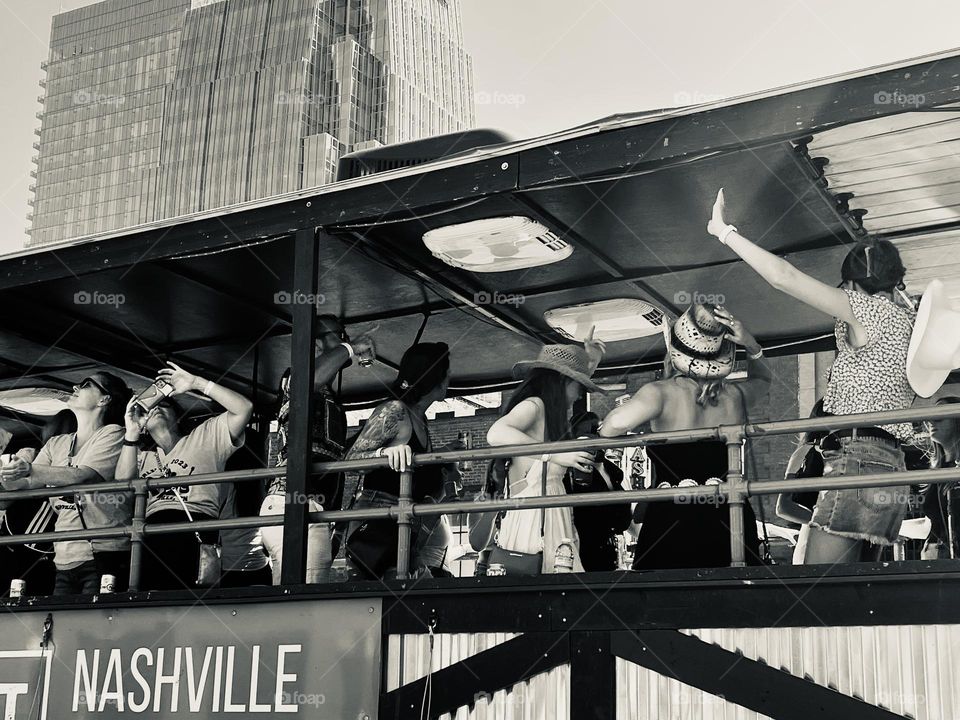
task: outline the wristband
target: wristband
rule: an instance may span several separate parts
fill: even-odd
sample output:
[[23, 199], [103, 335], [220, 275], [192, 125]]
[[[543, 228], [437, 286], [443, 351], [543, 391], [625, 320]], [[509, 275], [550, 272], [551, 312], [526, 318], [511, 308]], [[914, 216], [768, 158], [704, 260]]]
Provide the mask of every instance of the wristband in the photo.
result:
[[377, 458], [378, 457], [383, 457], [385, 452], [385, 448], [383, 447], [379, 447], [376, 453]]
[[209, 380], [206, 384], [202, 392], [205, 396], [210, 397], [210, 392], [215, 384], [213, 380]]
[[717, 237], [720, 242], [725, 245], [727, 244], [727, 239], [731, 232], [737, 232], [737, 228], [731, 224], [727, 224], [721, 231]]
[[137, 447], [139, 444], [139, 438], [135, 440], [129, 440], [126, 438], [124, 438], [123, 443], [124, 446], [130, 446]]
[[748, 359], [753, 361], [758, 360], [763, 357], [763, 349], [762, 347], [754, 354], [747, 354]]
[[350, 344], [346, 342], [342, 342], [341, 345], [346, 349], [351, 360], [355, 357], [355, 352], [353, 348]]

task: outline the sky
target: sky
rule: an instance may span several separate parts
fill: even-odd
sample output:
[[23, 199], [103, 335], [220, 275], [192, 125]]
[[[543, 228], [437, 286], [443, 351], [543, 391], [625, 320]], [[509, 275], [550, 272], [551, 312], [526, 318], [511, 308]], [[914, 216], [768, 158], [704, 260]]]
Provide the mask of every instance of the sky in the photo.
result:
[[[960, 47], [960, 3], [938, 0], [740, 0], [710, 3], [706, 0], [463, 0], [464, 42], [473, 59], [478, 127], [498, 128], [517, 138], [533, 137], [619, 113], [635, 112], [734, 96]], [[46, 56], [51, 20], [54, 14], [91, 4], [88, 0], [0, 0], [0, 96], [5, 100], [0, 129], [0, 253], [23, 248], [32, 155], [41, 77], [40, 63]]]

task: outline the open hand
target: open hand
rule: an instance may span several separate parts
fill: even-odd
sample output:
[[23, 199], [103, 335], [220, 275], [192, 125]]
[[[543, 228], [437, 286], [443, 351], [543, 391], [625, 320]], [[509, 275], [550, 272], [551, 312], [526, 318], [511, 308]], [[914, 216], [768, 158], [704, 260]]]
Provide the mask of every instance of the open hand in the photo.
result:
[[746, 329], [744, 325], [722, 306], [717, 306], [714, 310], [714, 316], [716, 320], [727, 328], [726, 338], [745, 348], [751, 353], [755, 353], [759, 346], [752, 334]]
[[719, 237], [721, 233], [727, 224], [726, 217], [725, 199], [723, 188], [721, 188], [718, 193], [712, 209], [712, 215], [707, 225], [707, 232], [712, 235]]
[[403, 472], [412, 469], [413, 461], [412, 459], [413, 455], [411, 445], [404, 445], [392, 446], [383, 448], [383, 456], [388, 459], [390, 469], [396, 472]]
[[172, 395], [179, 395], [190, 391], [196, 389], [198, 378], [184, 369], [172, 362], [168, 361], [166, 367], [159, 370], [157, 379], [162, 379], [171, 384], [174, 388]]

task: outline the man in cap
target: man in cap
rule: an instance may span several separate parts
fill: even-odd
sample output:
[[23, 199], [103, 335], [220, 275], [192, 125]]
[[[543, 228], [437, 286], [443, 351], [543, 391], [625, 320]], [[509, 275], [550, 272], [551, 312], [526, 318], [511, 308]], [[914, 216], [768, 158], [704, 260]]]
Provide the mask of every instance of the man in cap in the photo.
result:
[[[347, 426], [346, 414], [332, 385], [339, 372], [352, 364], [355, 355], [375, 356], [374, 340], [366, 334], [351, 342], [339, 318], [329, 313], [317, 316], [317, 354], [314, 373], [314, 414], [311, 425], [311, 463], [341, 460], [345, 451]], [[332, 563], [331, 528], [330, 523], [311, 523], [308, 530], [307, 583], [329, 581]], [[329, 473], [311, 478], [308, 501], [310, 512], [341, 509], [344, 483], [343, 473]], [[279, 408], [276, 419], [278, 424], [279, 448], [276, 466], [285, 466], [287, 462], [290, 401], [290, 367], [281, 378], [279, 393]], [[282, 562], [283, 526], [262, 527], [263, 545], [271, 559], [274, 585], [279, 584]], [[261, 517], [284, 513], [286, 485], [284, 476], [271, 481], [260, 511]]]

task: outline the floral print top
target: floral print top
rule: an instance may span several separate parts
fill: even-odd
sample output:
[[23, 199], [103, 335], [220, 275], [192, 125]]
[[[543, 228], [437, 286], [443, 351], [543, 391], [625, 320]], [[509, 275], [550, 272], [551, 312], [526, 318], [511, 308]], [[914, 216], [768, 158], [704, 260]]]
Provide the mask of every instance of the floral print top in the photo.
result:
[[[850, 306], [856, 318], [866, 330], [868, 341], [863, 347], [854, 348], [848, 340], [848, 324], [841, 320], [836, 320], [835, 333], [838, 353], [832, 367], [824, 400], [824, 410], [835, 415], [898, 410], [910, 407], [916, 397], [906, 376], [907, 355], [913, 326], [913, 318], [909, 312], [885, 297], [847, 290]], [[910, 422], [880, 426], [901, 440], [908, 441], [914, 436]]]

